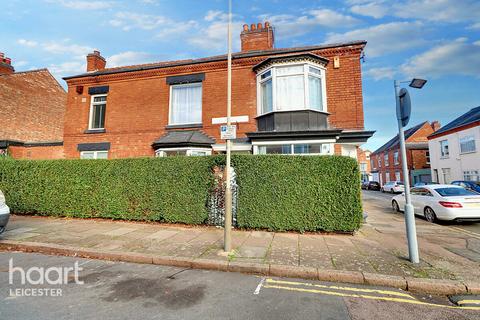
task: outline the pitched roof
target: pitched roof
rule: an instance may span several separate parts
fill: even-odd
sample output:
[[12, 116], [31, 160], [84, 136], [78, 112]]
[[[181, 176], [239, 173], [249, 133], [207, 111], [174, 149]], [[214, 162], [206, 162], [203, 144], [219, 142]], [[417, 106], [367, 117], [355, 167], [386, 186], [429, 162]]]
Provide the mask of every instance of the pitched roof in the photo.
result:
[[152, 144], [155, 148], [164, 147], [180, 147], [187, 146], [210, 147], [215, 143], [215, 139], [211, 138], [201, 131], [195, 130], [182, 130], [178, 131], [170, 131], [158, 139]]
[[475, 122], [480, 121], [480, 106], [475, 108], [474, 108], [469, 111], [466, 113], [455, 119], [438, 130], [434, 133], [429, 136], [429, 137], [433, 137], [439, 134], [444, 133], [450, 130], [458, 128]]
[[[227, 60], [227, 55], [218, 55], [202, 58], [160, 62], [136, 65], [108, 68], [93, 72], [89, 72], [77, 75], [65, 77], [62, 79], [67, 80], [77, 78], [110, 74], [139, 71], [162, 68], [189, 65]], [[238, 52], [233, 54], [232, 57], [234, 59], [281, 54], [301, 52], [305, 52], [315, 50], [330, 49], [328, 48], [355, 46], [360, 45], [364, 46], [367, 41], [361, 40], [359, 41], [355, 41], [340, 43], [327, 44], [312, 46], [285, 48], [266, 50], [260, 50], [245, 52]]]
[[63, 128], [66, 100], [66, 92], [46, 68], [37, 70], [0, 75], [0, 113], [2, 116], [2, 122], [0, 126], [0, 140], [11, 140], [19, 142], [42, 142], [63, 141]]
[[[398, 134], [390, 140], [372, 153], [371, 155], [374, 155], [393, 148], [397, 146], [399, 143], [399, 138]], [[405, 140], [406, 140], [410, 137], [424, 125], [427, 121], [417, 124], [417, 125], [406, 130], [405, 130], [404, 134], [405, 136]]]

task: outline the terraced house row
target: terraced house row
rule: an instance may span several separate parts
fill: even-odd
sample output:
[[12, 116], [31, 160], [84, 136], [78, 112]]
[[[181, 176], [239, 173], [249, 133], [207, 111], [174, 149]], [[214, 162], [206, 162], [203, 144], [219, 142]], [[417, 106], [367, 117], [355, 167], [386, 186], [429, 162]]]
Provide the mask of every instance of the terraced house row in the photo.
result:
[[[52, 154], [44, 157], [85, 158], [115, 158], [181, 155], [206, 155], [225, 152], [225, 141], [220, 139], [220, 126], [226, 123], [227, 55], [222, 55], [190, 60], [181, 60], [111, 68], [98, 50], [87, 55], [87, 69], [85, 73], [65, 77], [68, 88], [64, 114], [58, 113], [63, 123], [62, 155]], [[366, 42], [362, 41], [280, 49], [275, 47], [273, 27], [267, 22], [244, 26], [241, 35], [241, 51], [233, 54], [232, 121], [237, 127], [237, 138], [233, 142], [233, 152], [260, 154], [339, 154], [357, 157], [358, 149], [375, 132], [364, 129], [361, 65], [361, 60]]]

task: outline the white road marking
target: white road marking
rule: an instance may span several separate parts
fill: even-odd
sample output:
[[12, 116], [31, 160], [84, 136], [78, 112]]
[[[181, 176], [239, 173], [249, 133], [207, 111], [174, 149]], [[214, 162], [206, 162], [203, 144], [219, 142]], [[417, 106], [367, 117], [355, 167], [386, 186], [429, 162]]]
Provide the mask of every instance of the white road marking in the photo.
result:
[[258, 295], [266, 279], [264, 276], [260, 281], [255, 290], [253, 294], [256, 295]]

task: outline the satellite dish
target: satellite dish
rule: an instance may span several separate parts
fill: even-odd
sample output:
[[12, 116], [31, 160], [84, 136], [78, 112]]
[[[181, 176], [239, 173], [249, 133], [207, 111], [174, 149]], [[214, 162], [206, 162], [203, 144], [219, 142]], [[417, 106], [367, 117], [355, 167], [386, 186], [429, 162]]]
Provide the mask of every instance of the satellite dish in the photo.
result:
[[397, 120], [401, 120], [402, 126], [403, 127], [407, 126], [408, 122], [409, 123], [411, 111], [411, 102], [409, 94], [407, 89], [403, 88], [402, 88], [399, 93], [399, 100], [400, 102], [398, 106], [396, 111], [397, 113]]

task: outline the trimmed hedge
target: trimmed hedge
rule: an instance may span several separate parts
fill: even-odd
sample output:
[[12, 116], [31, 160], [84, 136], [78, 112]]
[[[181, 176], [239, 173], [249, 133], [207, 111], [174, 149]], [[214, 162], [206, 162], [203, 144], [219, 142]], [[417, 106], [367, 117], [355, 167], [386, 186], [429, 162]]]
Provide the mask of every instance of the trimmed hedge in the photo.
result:
[[[0, 188], [5, 194], [9, 205], [14, 213], [78, 217], [91, 217], [133, 220], [142, 220], [202, 224], [208, 219], [207, 200], [213, 186], [213, 167], [225, 164], [225, 156], [207, 157], [177, 157], [111, 160], [57, 160], [37, 161], [0, 159]], [[362, 212], [360, 192], [360, 175], [357, 162], [349, 157], [328, 156], [236, 155], [232, 157], [239, 187], [237, 217], [238, 226], [242, 228], [306, 231], [353, 231], [359, 228], [362, 220]]]
[[254, 156], [233, 156], [232, 163], [236, 172], [239, 191], [237, 219], [239, 227], [248, 228], [265, 228], [270, 230], [325, 231], [353, 231], [359, 228], [363, 218], [361, 201], [360, 174], [357, 162], [353, 158], [338, 156], [296, 156], [266, 155]]
[[211, 159], [204, 157], [174, 157], [170, 158], [154, 158], [111, 160], [61, 160], [37, 161], [0, 159], [0, 188], [5, 194], [12, 212], [23, 214], [34, 214], [56, 216], [106, 218], [132, 220], [142, 220], [176, 222], [191, 224], [202, 224], [208, 217], [206, 205], [208, 194], [212, 184]]

